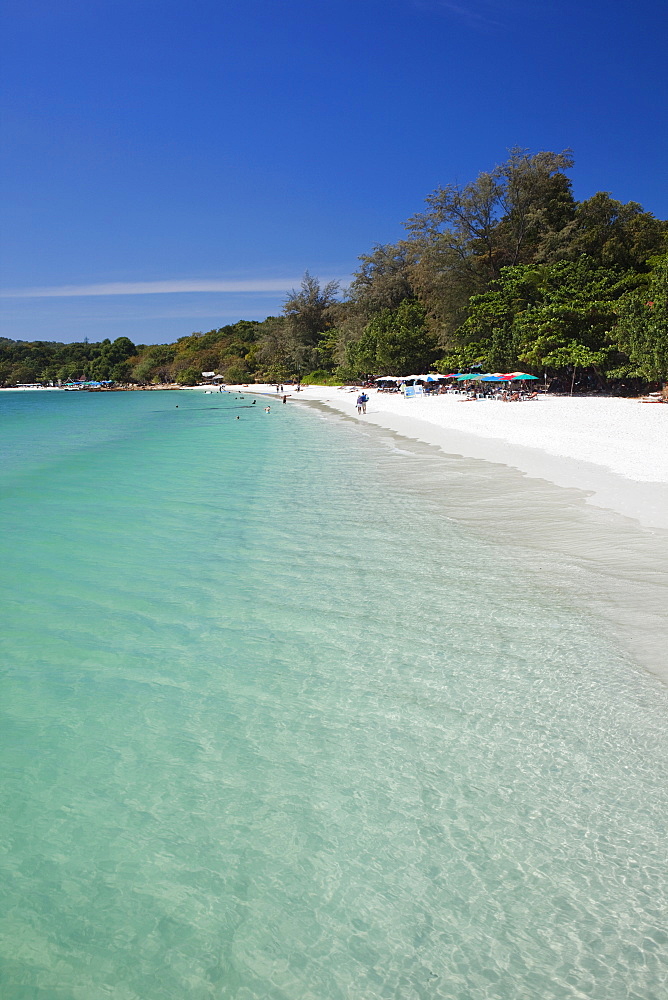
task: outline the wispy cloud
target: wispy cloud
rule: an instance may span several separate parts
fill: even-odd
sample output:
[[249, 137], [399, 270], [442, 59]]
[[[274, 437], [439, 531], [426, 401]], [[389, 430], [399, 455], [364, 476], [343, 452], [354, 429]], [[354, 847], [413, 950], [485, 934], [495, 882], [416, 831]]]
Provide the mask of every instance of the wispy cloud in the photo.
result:
[[[186, 293], [233, 293], [268, 294], [285, 293], [300, 285], [301, 277], [276, 279], [231, 280], [227, 281], [204, 279], [150, 281], [146, 282], [116, 282], [93, 284], [18, 288], [1, 290], [0, 298], [38, 298], [134, 295]], [[333, 280], [325, 277], [322, 281]]]
[[517, 12], [518, 6], [522, 9], [526, 6], [526, 0], [413, 0], [416, 7], [432, 11], [440, 11], [466, 24], [472, 28], [487, 29], [500, 27], [505, 20], [507, 16]]

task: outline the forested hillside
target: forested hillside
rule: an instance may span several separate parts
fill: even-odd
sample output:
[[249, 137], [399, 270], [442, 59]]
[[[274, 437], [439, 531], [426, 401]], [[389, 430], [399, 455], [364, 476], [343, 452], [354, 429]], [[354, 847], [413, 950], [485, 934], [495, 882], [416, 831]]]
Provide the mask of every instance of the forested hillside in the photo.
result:
[[306, 379], [341, 380], [384, 374], [405, 374], [433, 367], [460, 371], [477, 364], [488, 371], [522, 369], [590, 389], [639, 390], [645, 384], [668, 379], [668, 225], [634, 202], [622, 203], [603, 191], [577, 203], [568, 174], [574, 164], [569, 151], [535, 153], [514, 149], [506, 162], [462, 187], [451, 184], [427, 196], [424, 210], [407, 221], [405, 237], [393, 245], [378, 245], [360, 257], [360, 266], [350, 287], [342, 292], [334, 282], [324, 286], [307, 272], [301, 286], [287, 297], [282, 315], [259, 322], [243, 321], [204, 333], [194, 333], [167, 345], [135, 346], [128, 339], [76, 344], [0, 340], [0, 381], [5, 385], [40, 380], [92, 378], [141, 383], [198, 381], [202, 371], [216, 371], [231, 381]]

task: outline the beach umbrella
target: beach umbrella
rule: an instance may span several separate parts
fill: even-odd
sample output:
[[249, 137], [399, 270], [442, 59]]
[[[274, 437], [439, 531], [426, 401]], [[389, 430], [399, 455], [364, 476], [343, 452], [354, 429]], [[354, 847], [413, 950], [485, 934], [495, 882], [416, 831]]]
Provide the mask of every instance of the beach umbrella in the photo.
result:
[[530, 374], [522, 373], [512, 375], [512, 381], [519, 380], [534, 380], [539, 378]]
[[457, 377], [458, 381], [475, 380], [481, 380], [486, 377], [483, 373], [467, 373]]
[[489, 374], [491, 375], [486, 375], [482, 376], [481, 380], [488, 382], [497, 382], [508, 381], [506, 377], [499, 375]]
[[441, 375], [437, 373], [432, 373], [425, 376], [426, 380], [431, 382], [435, 382], [445, 378], [446, 376]]

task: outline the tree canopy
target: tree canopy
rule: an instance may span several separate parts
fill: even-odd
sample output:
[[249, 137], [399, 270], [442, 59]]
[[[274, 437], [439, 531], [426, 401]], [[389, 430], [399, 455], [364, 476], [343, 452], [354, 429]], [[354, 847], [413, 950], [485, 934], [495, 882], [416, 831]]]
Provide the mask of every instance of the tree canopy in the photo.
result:
[[427, 196], [424, 209], [407, 220], [405, 237], [392, 244], [378, 244], [359, 257], [360, 265], [349, 287], [342, 294], [336, 281], [323, 284], [309, 272], [285, 300], [282, 314], [259, 321], [245, 321], [182, 337], [176, 343], [137, 347], [127, 338], [70, 344], [0, 340], [0, 382], [4, 384], [84, 378], [142, 383], [174, 381], [190, 385], [212, 369], [232, 381], [285, 380], [291, 377], [340, 379], [418, 371], [436, 363], [459, 368], [476, 363], [492, 370], [521, 367], [586, 387], [638, 389], [641, 384], [668, 379], [668, 225], [635, 202], [622, 203], [603, 190], [579, 203], [574, 199], [569, 175], [574, 163], [571, 150], [535, 152], [514, 147], [505, 161], [464, 184], [445, 184]]

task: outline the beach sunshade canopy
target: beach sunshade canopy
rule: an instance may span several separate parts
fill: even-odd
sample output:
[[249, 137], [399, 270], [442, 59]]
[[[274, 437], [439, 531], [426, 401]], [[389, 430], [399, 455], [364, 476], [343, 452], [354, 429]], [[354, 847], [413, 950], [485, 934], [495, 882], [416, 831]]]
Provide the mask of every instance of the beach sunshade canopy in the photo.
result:
[[486, 375], [482, 376], [481, 380], [488, 382], [504, 382], [509, 380], [505, 376], [490, 374], [492, 375]]
[[381, 376], [376, 378], [376, 382], [387, 381], [396, 382], [400, 381], [400, 377], [390, 376]]

